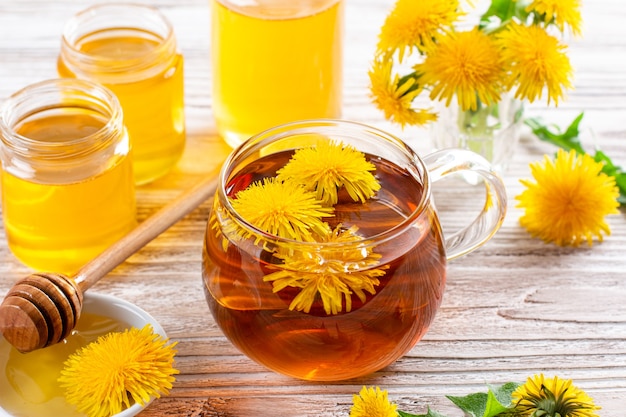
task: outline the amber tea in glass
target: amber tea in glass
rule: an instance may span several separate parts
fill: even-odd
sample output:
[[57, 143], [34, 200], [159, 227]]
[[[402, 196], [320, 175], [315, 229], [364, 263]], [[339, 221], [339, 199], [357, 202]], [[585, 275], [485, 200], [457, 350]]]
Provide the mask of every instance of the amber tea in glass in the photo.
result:
[[[203, 277], [207, 302], [217, 323], [233, 344], [249, 357], [272, 370], [301, 379], [326, 381], [341, 380], [369, 374], [390, 364], [410, 350], [428, 330], [442, 301], [445, 285], [447, 260], [471, 251], [489, 239], [501, 224], [506, 204], [502, 183], [481, 157], [466, 151], [444, 151], [427, 156], [424, 162], [399, 139], [367, 126], [351, 122], [318, 120], [298, 122], [277, 127], [253, 138], [234, 151], [224, 166], [206, 232], [203, 256]], [[234, 211], [231, 203], [239, 191], [260, 180], [275, 176], [294, 154], [294, 146], [314, 146], [321, 136], [358, 149], [375, 167], [375, 175], [381, 187], [374, 197], [364, 202], [355, 202], [347, 193], [340, 190], [334, 214], [326, 219], [331, 229], [338, 227], [344, 230], [357, 226], [359, 238], [348, 242], [304, 242], [277, 237], [257, 229]], [[489, 181], [488, 196], [493, 202], [479, 215], [484, 221], [476, 222], [460, 231], [449, 241], [445, 239], [430, 195], [431, 177], [441, 178], [456, 169], [473, 171]], [[330, 314], [317, 295], [308, 311], [293, 309], [293, 301], [303, 289], [297, 285], [276, 289], [266, 277], [279, 271], [284, 276], [320, 276], [319, 282], [329, 283], [338, 273], [347, 282], [375, 269], [379, 272], [379, 283], [362, 298], [353, 293], [338, 312]], [[346, 261], [351, 253], [376, 254], [376, 265]], [[305, 267], [285, 261], [290, 258], [313, 260]]]

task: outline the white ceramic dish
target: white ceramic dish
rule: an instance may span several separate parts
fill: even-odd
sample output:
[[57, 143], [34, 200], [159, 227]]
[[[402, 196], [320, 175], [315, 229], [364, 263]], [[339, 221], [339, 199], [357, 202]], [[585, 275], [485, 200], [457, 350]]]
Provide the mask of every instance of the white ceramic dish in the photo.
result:
[[[119, 321], [127, 323], [130, 327], [142, 328], [147, 324], [152, 325], [154, 332], [164, 337], [167, 337], [161, 325], [149, 314], [137, 306], [131, 303], [116, 297], [95, 293], [86, 293], [82, 313], [89, 313], [107, 317]], [[137, 415], [147, 404], [143, 406], [135, 404], [124, 411], [113, 416], [114, 417], [131, 417]], [[15, 417], [15, 415], [10, 413], [4, 409], [0, 402], [0, 417]], [[6, 378], [6, 374], [3, 369], [0, 369], [0, 378]]]

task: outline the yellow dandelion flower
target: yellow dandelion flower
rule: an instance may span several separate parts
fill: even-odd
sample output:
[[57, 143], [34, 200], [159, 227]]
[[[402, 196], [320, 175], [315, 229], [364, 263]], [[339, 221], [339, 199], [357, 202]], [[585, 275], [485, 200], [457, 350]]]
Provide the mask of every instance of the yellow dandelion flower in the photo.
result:
[[107, 417], [118, 413], [135, 403], [145, 404], [153, 397], [158, 397], [169, 392], [175, 379], [172, 375], [179, 373], [173, 366], [176, 343], [167, 344], [168, 340], [154, 334], [151, 325], [146, 325], [143, 329], [132, 328], [123, 332], [116, 332], [105, 335], [71, 355], [65, 362], [59, 381], [66, 394], [66, 401], [75, 406], [81, 412], [90, 417]]
[[518, 206], [526, 210], [520, 218], [520, 223], [532, 236], [540, 238], [548, 243], [553, 242], [560, 246], [576, 246], [585, 241], [591, 246], [595, 235], [602, 242], [603, 234], [610, 235], [610, 229], [605, 220], [606, 215], [617, 214], [619, 192], [614, 178], [601, 172], [603, 165], [588, 155], [577, 155], [575, 151], [566, 152], [560, 148], [554, 161], [547, 156], [544, 157], [544, 164], [534, 163], [530, 165], [532, 175], [535, 181], [521, 180], [526, 189], [515, 198], [519, 201]]
[[581, 8], [581, 0], [533, 0], [531, 4], [526, 7], [526, 12], [534, 12], [541, 16], [545, 16], [545, 21], [549, 23], [553, 21], [560, 31], [564, 33], [565, 26], [569, 26], [574, 35], [580, 35], [582, 23]]
[[427, 49], [433, 45], [433, 39], [441, 34], [442, 28], [450, 26], [464, 14], [460, 9], [459, 0], [450, 0], [446, 1], [438, 0], [398, 0], [386, 19], [379, 34], [378, 51], [389, 56], [397, 50], [401, 62], [407, 49], [411, 52], [415, 47], [419, 50]]
[[287, 164], [277, 171], [277, 180], [285, 182], [294, 182], [301, 185], [308, 191], [314, 191], [317, 199], [323, 202], [324, 206], [332, 206], [338, 202], [338, 191], [343, 187], [352, 199], [363, 203], [374, 195], [380, 188], [380, 184], [372, 173], [375, 169], [375, 165], [365, 159], [365, 155], [351, 146], [347, 146], [340, 142], [329, 140], [320, 140], [313, 146], [297, 149]]
[[374, 61], [374, 62], [368, 74], [370, 79], [370, 89], [372, 100], [376, 107], [383, 111], [386, 119], [390, 120], [398, 124], [403, 128], [407, 125], [422, 125], [428, 122], [436, 120], [436, 115], [429, 111], [424, 109], [420, 109], [416, 110], [412, 108], [412, 101], [421, 93], [422, 88], [418, 83], [415, 77], [405, 77], [401, 80], [397, 74], [392, 76], [393, 61], [379, 58]]
[[287, 287], [301, 288], [300, 292], [295, 296], [289, 306], [291, 310], [303, 311], [309, 313], [319, 294], [326, 314], [337, 314], [343, 311], [343, 303], [345, 299], [345, 311], [349, 313], [352, 309], [352, 293], [356, 294], [362, 303], [366, 301], [366, 293], [375, 294], [375, 287], [379, 285], [379, 277], [384, 276], [387, 265], [377, 268], [381, 256], [375, 253], [368, 247], [364, 245], [339, 245], [343, 243], [358, 242], [362, 238], [356, 234], [358, 229], [354, 226], [344, 230], [339, 226], [331, 232], [320, 238], [320, 243], [333, 243], [338, 244], [334, 250], [323, 249], [321, 252], [291, 251], [287, 254], [275, 253], [276, 257], [283, 259], [284, 263], [279, 271], [266, 275], [264, 281], [273, 283], [273, 292], [278, 292]]
[[293, 182], [284, 182], [272, 177], [255, 182], [245, 189], [237, 193], [231, 203], [234, 210], [246, 221], [257, 228], [272, 235], [295, 240], [306, 241], [313, 241], [315, 234], [327, 234], [328, 225], [320, 219], [333, 215], [334, 207], [323, 207], [322, 203], [313, 192], [305, 190], [301, 185]]
[[525, 384], [519, 386], [512, 394], [515, 415], [521, 417], [543, 416], [548, 417], [600, 417], [595, 411], [600, 409], [586, 393], [573, 385], [571, 380], [564, 380], [557, 377], [551, 378], [545, 378], [543, 374], [528, 378]]
[[350, 411], [350, 417], [398, 417], [397, 405], [392, 403], [388, 400], [388, 394], [386, 390], [381, 391], [379, 387], [371, 388], [363, 387], [359, 393], [359, 395], [353, 395], [353, 405]]
[[564, 98], [564, 89], [573, 89], [571, 81], [573, 70], [565, 51], [567, 47], [557, 39], [538, 26], [524, 26], [513, 22], [508, 27], [497, 36], [502, 49], [502, 53], [508, 74], [506, 82], [507, 88], [511, 89], [517, 84], [516, 98], [527, 99], [531, 102], [542, 97], [543, 91], [547, 88], [548, 105], [552, 99], [557, 106], [559, 99]]
[[450, 32], [440, 38], [437, 46], [428, 54], [423, 62], [414, 66], [415, 71], [421, 75], [420, 80], [426, 85], [431, 87], [430, 99], [446, 100], [446, 105], [450, 104], [455, 94], [459, 105], [465, 110], [477, 110], [478, 100], [485, 104], [496, 103], [500, 98], [500, 81], [503, 74], [503, 67], [499, 49], [494, 39], [476, 28], [470, 31], [460, 32]]

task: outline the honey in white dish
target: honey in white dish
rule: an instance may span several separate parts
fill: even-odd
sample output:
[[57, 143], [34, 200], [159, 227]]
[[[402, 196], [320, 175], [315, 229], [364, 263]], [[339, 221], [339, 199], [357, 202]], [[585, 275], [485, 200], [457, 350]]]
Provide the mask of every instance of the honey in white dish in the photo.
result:
[[65, 360], [73, 353], [105, 334], [112, 332], [124, 331], [130, 325], [110, 318], [88, 313], [83, 313], [75, 329], [69, 337], [60, 343], [28, 353], [20, 353], [3, 338], [0, 338], [0, 408], [16, 417], [80, 417], [85, 416], [76, 411], [74, 407], [65, 401], [63, 391], [58, 381]]

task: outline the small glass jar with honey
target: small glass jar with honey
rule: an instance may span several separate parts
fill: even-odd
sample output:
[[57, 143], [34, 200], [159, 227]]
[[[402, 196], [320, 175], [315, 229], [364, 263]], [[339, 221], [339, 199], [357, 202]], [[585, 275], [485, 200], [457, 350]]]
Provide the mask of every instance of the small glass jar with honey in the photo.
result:
[[180, 160], [185, 143], [183, 56], [178, 51], [172, 24], [159, 10], [151, 6], [134, 4], [102, 4], [87, 8], [73, 16], [65, 25], [57, 67], [60, 76], [91, 80], [103, 84], [117, 95], [122, 107], [133, 150], [134, 175], [136, 184], [145, 184], [166, 174]]
[[39, 270], [72, 274], [89, 261], [136, 226], [135, 192], [128, 134], [124, 126], [123, 113], [116, 96], [107, 88], [89, 81], [70, 79], [57, 79], [44, 81], [25, 87], [7, 99], [0, 110], [2, 213], [9, 247], [14, 255], [27, 266]]

